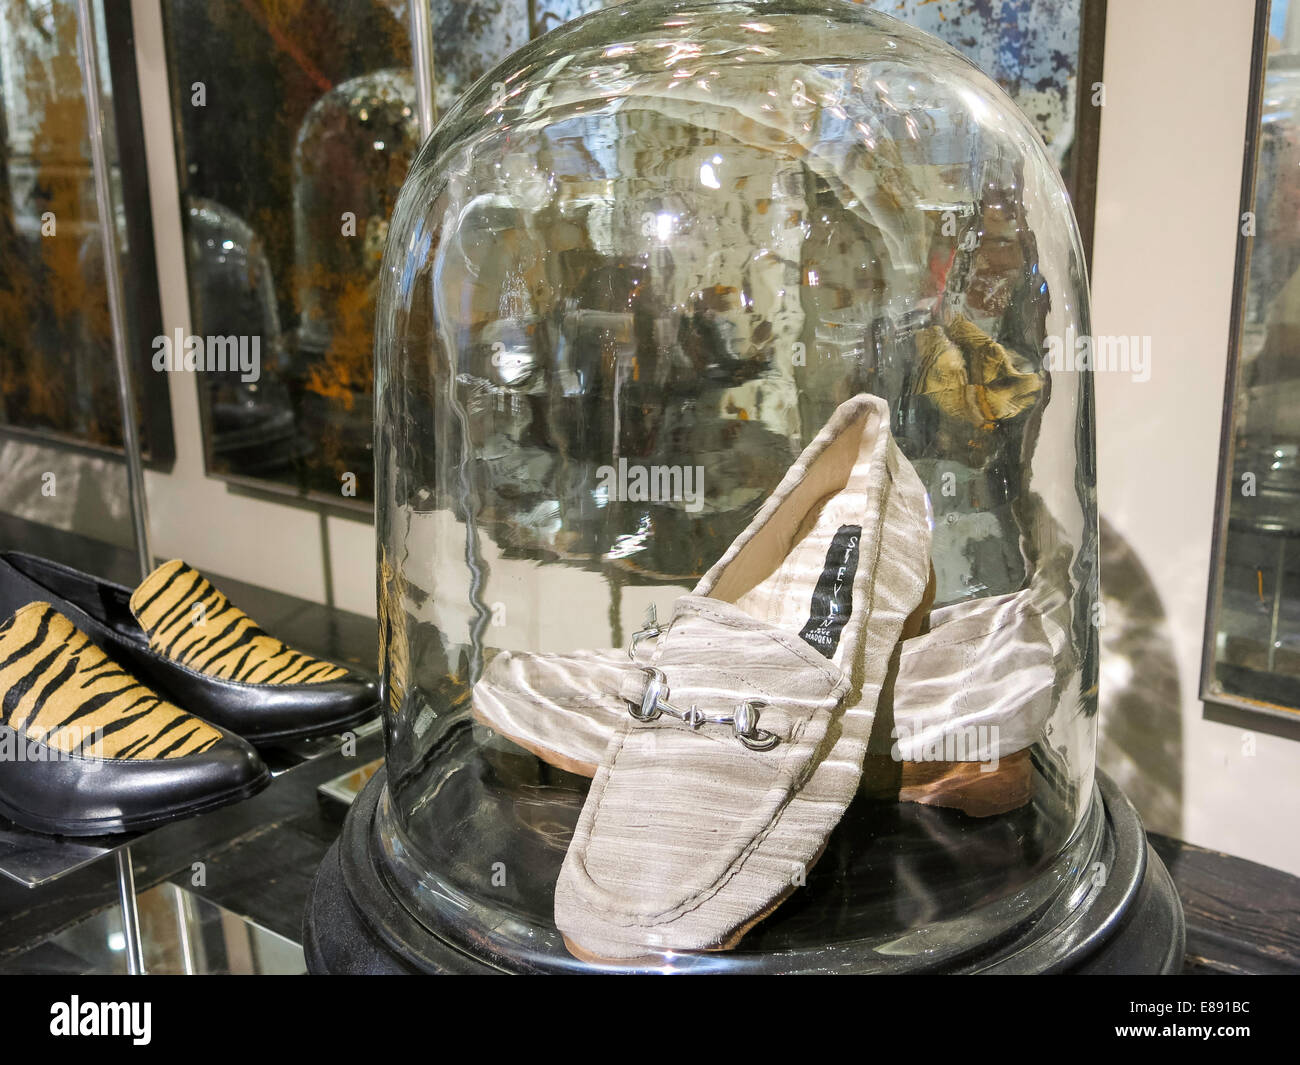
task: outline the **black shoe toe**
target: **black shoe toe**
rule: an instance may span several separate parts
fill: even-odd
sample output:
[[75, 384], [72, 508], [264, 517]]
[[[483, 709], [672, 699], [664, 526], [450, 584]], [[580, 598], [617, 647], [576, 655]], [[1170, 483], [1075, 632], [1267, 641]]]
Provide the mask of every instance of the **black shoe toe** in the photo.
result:
[[28, 829], [55, 835], [92, 836], [145, 830], [175, 819], [211, 810], [251, 796], [270, 783], [270, 772], [254, 749], [238, 737], [226, 734], [208, 751], [176, 758], [103, 760], [69, 756], [0, 726], [12, 751], [21, 741], [24, 756], [0, 761], [0, 815]]

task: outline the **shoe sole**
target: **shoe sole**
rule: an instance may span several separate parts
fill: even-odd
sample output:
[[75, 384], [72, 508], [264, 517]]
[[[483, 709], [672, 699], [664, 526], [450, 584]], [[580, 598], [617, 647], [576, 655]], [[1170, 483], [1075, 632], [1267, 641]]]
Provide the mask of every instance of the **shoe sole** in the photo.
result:
[[[981, 818], [1003, 814], [1024, 806], [1032, 799], [1034, 788], [1030, 752], [1026, 749], [1002, 758], [996, 770], [984, 772], [985, 762], [894, 762], [886, 757], [868, 757], [863, 777], [867, 793], [873, 798], [955, 809], [970, 817]], [[882, 786], [867, 783], [868, 779], [890, 781]]]
[[598, 769], [597, 765], [578, 761], [562, 754], [526, 740], [520, 737], [502, 730], [499, 726], [482, 716], [475, 707], [472, 711], [473, 720], [477, 723], [489, 728], [498, 735], [532, 754], [548, 765], [570, 773], [590, 779], [594, 777]]
[[381, 713], [382, 704], [377, 701], [365, 710], [334, 722], [271, 733], [254, 733], [232, 729], [227, 729], [255, 746], [270, 746], [298, 740], [330, 735], [341, 732], [374, 719]]
[[187, 817], [196, 815], [249, 798], [263, 790], [272, 780], [270, 769], [264, 769], [258, 777], [236, 788], [189, 803], [147, 815], [125, 818], [110, 818], [89, 820], [79, 819], [49, 818], [17, 808], [0, 799], [0, 815], [21, 827], [41, 834], [72, 837], [89, 837], [120, 834], [146, 830]]

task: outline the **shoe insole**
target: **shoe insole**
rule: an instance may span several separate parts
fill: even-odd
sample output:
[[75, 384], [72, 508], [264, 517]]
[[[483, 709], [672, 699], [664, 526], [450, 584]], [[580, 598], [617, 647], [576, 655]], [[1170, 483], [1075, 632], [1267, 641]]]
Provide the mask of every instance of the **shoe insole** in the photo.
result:
[[859, 566], [875, 564], [859, 557], [862, 529], [871, 527], [876, 518], [869, 511], [873, 504], [869, 486], [871, 440], [863, 440], [864, 434], [874, 435], [875, 425], [861, 423], [847, 432], [853, 450], [831, 447], [820, 458], [811, 475], [840, 483], [820, 498], [798, 523], [778, 513], [759, 535], [781, 535], [782, 526], [792, 528], [783, 558], [768, 575], [735, 599], [735, 605], [755, 617], [799, 635], [816, 650], [839, 665], [843, 665], [841, 635], [854, 610], [861, 606], [853, 600], [854, 582]]

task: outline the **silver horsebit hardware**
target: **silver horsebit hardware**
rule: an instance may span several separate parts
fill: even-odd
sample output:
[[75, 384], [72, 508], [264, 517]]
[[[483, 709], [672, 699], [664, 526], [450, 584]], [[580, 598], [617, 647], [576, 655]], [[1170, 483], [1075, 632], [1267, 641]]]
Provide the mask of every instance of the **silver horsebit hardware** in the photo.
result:
[[[756, 700], [747, 700], [741, 703], [732, 715], [709, 715], [694, 705], [685, 710], [675, 706], [669, 701], [670, 689], [664, 672], [656, 667], [642, 666], [638, 668], [648, 676], [646, 688], [639, 703], [628, 701], [628, 713], [637, 721], [650, 722], [665, 714], [681, 721], [695, 732], [705, 725], [730, 725], [736, 738], [747, 748], [757, 751], [767, 751], [779, 744], [779, 736], [758, 727], [760, 710], [769, 704]], [[632, 635], [628, 656], [634, 660], [638, 643], [643, 639], [656, 638], [663, 633], [657, 623], [655, 608], [652, 603], [647, 612], [645, 628]]]
[[627, 652], [630, 659], [635, 660], [637, 649], [640, 642], [646, 639], [657, 638], [662, 635], [662, 630], [658, 623], [656, 605], [652, 603], [648, 606], [645, 616], [643, 628], [632, 634]]

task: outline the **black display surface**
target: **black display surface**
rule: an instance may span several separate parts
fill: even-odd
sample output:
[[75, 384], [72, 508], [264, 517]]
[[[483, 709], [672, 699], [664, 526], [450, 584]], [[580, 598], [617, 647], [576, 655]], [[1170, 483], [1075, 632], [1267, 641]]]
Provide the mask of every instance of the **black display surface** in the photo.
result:
[[[1135, 809], [1109, 778], [1099, 773], [1096, 797], [1104, 820], [1104, 880], [1082, 900], [1065, 900], [1009, 936], [974, 944], [958, 964], [938, 969], [924, 953], [890, 957], [852, 955], [851, 949], [827, 950], [821, 965], [809, 968], [802, 953], [756, 949], [765, 941], [779, 942], [783, 923], [832, 918], [834, 909], [843, 907], [845, 892], [908, 891], [905, 882], [868, 857], [855, 863], [856, 877], [841, 891], [821, 892], [814, 868], [803, 905], [778, 912], [726, 957], [728, 972], [911, 972], [1133, 974], [1170, 974], [1182, 969], [1185, 939], [1183, 910], [1168, 871], [1148, 843]], [[358, 797], [345, 823], [342, 837], [325, 856], [309, 897], [304, 923], [304, 949], [312, 973], [466, 973], [547, 971], [535, 958], [472, 951], [463, 940], [458, 947], [433, 934], [406, 911], [387, 882], [375, 847], [374, 818], [388, 778], [381, 770]], [[850, 813], [856, 819], [893, 819], [946, 813], [919, 807], [860, 801]], [[719, 954], [680, 955], [674, 971], [707, 972], [721, 967]], [[824, 879], [839, 881], [844, 872], [831, 842], [827, 856], [836, 871]], [[896, 862], [898, 853], [882, 847], [884, 861]], [[608, 970], [574, 963], [553, 968]], [[917, 861], [933, 861], [935, 855], [918, 853]], [[861, 827], [843, 838], [861, 838]], [[966, 832], [953, 834], [968, 843]]]

